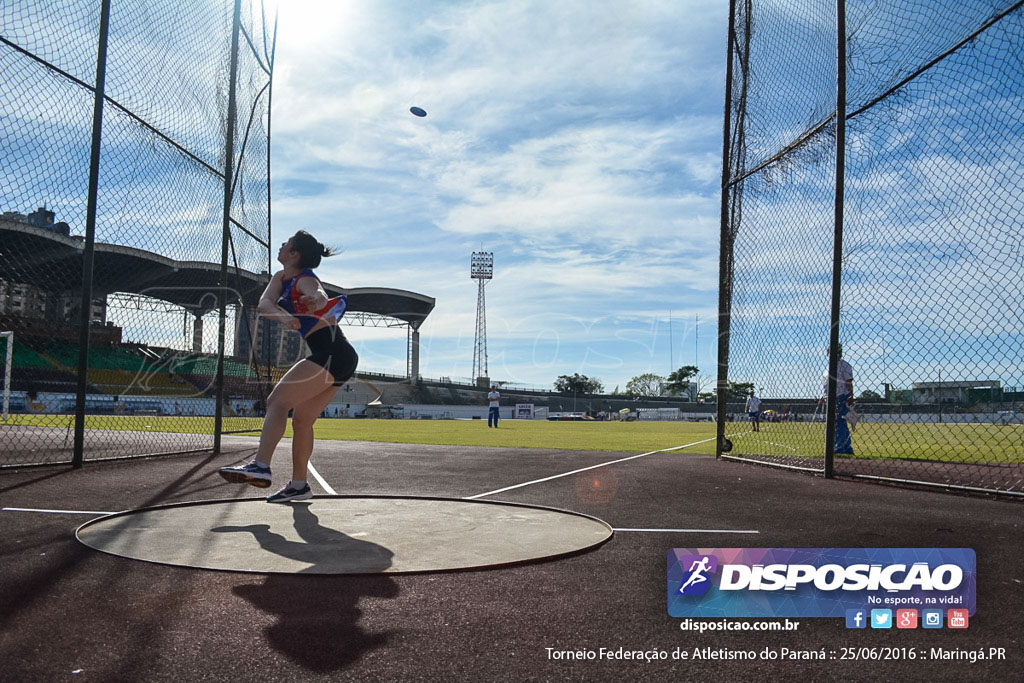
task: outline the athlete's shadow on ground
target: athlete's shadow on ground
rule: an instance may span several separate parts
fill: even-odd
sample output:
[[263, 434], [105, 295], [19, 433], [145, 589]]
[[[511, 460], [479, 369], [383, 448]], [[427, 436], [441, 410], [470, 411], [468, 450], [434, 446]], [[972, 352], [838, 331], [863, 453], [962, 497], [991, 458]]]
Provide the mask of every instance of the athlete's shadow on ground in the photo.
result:
[[393, 553], [383, 546], [353, 538], [340, 531], [322, 526], [308, 504], [292, 502], [294, 525], [302, 541], [293, 541], [271, 531], [268, 525], [222, 526], [211, 530], [217, 532], [251, 532], [263, 549], [311, 565], [298, 574], [315, 574], [342, 569], [355, 572], [365, 572], [366, 576], [296, 576], [284, 574], [271, 574], [262, 584], [237, 586], [232, 591], [261, 610], [277, 617], [278, 621], [265, 629], [265, 637], [270, 645], [296, 663], [312, 671], [327, 673], [341, 669], [359, 660], [365, 652], [386, 645], [391, 632], [368, 633], [358, 624], [363, 612], [357, 607], [361, 597], [394, 598], [400, 593], [397, 584], [385, 575], [377, 573], [390, 567]]

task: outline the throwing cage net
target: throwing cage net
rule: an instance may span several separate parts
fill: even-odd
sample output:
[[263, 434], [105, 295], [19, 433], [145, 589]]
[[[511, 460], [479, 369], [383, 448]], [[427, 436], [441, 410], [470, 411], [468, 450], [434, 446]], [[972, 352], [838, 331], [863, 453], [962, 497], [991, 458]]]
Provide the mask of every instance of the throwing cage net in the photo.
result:
[[[935, 3], [929, 0], [850, 0], [827, 4], [809, 0], [734, 0], [731, 15], [723, 182], [719, 454], [834, 474], [1020, 494], [1024, 485], [1024, 223], [1024, 50], [1024, 2]], [[840, 351], [853, 372], [853, 413], [843, 399], [845, 376], [832, 374], [833, 398], [828, 399], [830, 358]], [[759, 430], [755, 432], [745, 400], [752, 390], [762, 400]]]
[[270, 267], [269, 121], [275, 26], [259, 0], [214, 2], [152, 0], [40, 3], [14, 0], [0, 6], [0, 247], [0, 329], [13, 346], [8, 416], [0, 425], [0, 466], [52, 463], [219, 448], [222, 433], [254, 429], [268, 390], [275, 329], [256, 320], [255, 309]]

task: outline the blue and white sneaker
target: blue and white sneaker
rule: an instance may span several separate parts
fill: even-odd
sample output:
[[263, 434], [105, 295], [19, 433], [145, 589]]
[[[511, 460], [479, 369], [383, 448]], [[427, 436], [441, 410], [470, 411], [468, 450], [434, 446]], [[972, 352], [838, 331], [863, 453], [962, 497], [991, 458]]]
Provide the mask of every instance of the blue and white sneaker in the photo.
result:
[[267, 467], [262, 467], [253, 462], [251, 462], [245, 465], [220, 468], [218, 471], [221, 477], [232, 483], [246, 483], [261, 488], [266, 488], [270, 486], [272, 482], [271, 468]]
[[308, 484], [300, 488], [294, 488], [289, 484], [278, 492], [268, 497], [266, 502], [273, 503], [284, 503], [292, 501], [297, 501], [306, 500], [312, 497], [312, 493]]

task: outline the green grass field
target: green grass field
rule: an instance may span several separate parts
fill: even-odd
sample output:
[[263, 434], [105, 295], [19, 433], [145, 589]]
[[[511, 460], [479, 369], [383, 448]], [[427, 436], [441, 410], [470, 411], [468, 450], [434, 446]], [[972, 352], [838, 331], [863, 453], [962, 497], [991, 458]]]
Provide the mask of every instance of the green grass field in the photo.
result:
[[[499, 429], [490, 429], [484, 420], [422, 420], [322, 419], [315, 424], [316, 438], [339, 440], [515, 448], [542, 448], [576, 450], [595, 450], [639, 453], [683, 445], [714, 438], [714, 423], [662, 422], [562, 422], [512, 420], [503, 420]], [[86, 419], [86, 429], [129, 430], [183, 433], [208, 433], [212, 431], [213, 417], [177, 417], [88, 415]], [[32, 426], [65, 427], [70, 416], [36, 415], [12, 415], [8, 424]], [[259, 428], [261, 420], [257, 418], [225, 418], [225, 429]], [[688, 449], [692, 452], [714, 453], [713, 440]], [[284, 436], [291, 437], [290, 426]]]
[[[696, 453], [714, 453], [715, 424], [708, 422], [564, 422], [504, 420], [496, 431], [480, 420], [343, 420], [323, 419], [316, 424], [317, 439], [514, 448], [538, 448], [609, 451], [639, 453], [702, 442], [685, 450]], [[853, 436], [856, 457], [1000, 464], [1024, 464], [1024, 427], [1017, 425], [961, 424], [860, 423]], [[822, 455], [824, 423], [763, 424], [761, 433], [749, 432], [749, 423], [729, 423], [728, 432], [734, 443], [733, 454], [816, 458]], [[87, 416], [87, 429], [150, 431], [178, 433], [211, 433], [214, 419], [205, 417], [107, 416]], [[7, 424], [66, 428], [70, 416], [13, 414]], [[257, 418], [225, 418], [225, 430], [258, 429], [262, 422]]]
[[[912, 423], [862, 423], [853, 432], [854, 457], [999, 464], [1024, 464], [1024, 427], [1017, 425]], [[751, 433], [749, 423], [734, 423], [727, 431], [734, 444], [734, 453], [794, 457], [821, 457], [825, 430], [825, 423], [762, 423], [760, 433]]]

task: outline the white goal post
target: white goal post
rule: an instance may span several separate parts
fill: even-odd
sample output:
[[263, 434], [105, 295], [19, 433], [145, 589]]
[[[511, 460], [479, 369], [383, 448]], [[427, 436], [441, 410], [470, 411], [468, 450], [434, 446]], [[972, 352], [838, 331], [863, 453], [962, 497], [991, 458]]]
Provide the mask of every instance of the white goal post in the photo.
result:
[[14, 335], [13, 331], [0, 331], [0, 337], [6, 340], [4, 371], [2, 402], [2, 418], [5, 423], [8, 419], [9, 409], [9, 402], [11, 386], [11, 373], [13, 361], [13, 353]]

